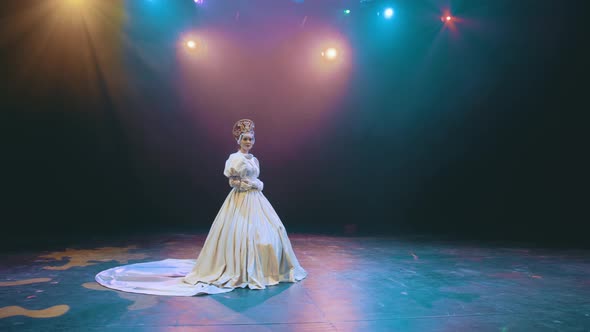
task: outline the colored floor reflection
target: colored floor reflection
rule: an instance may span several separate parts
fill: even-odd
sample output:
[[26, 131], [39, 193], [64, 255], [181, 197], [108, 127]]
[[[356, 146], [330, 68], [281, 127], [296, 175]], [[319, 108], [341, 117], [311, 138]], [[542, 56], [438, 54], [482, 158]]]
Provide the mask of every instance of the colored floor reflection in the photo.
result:
[[309, 273], [309, 278], [294, 284], [282, 284], [262, 290], [238, 289], [229, 293], [209, 296], [169, 297], [124, 293], [107, 289], [93, 282], [94, 275], [101, 270], [128, 263], [174, 258], [190, 258], [192, 252], [196, 256], [205, 238], [204, 234], [171, 234], [131, 240], [122, 247], [106, 240], [101, 243], [85, 243], [79, 247], [48, 253], [12, 253], [2, 257], [0, 288], [0, 329], [33, 330], [81, 330], [88, 326], [118, 330], [156, 330], [193, 329], [235, 331], [464, 331], [582, 331], [590, 329], [590, 264], [588, 251], [527, 248], [378, 237], [339, 237], [312, 235], [289, 235], [301, 263]]

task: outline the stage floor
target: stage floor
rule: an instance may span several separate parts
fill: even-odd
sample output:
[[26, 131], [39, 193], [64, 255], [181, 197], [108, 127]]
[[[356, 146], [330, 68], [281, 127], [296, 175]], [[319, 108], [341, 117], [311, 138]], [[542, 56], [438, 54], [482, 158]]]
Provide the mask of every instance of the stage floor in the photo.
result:
[[294, 249], [302, 265], [309, 273], [308, 278], [297, 284], [282, 284], [262, 290], [237, 289], [230, 293], [191, 297], [165, 297], [118, 292], [100, 286], [94, 280], [95, 274], [102, 270], [124, 264], [171, 258], [195, 258], [205, 239], [205, 234], [166, 234], [117, 239], [83, 241], [77, 246], [48, 251], [10, 253], [0, 255], [0, 330], [71, 331], [283, 331], [590, 331], [590, 250], [543, 249], [515, 246], [429, 240], [422, 238], [354, 237], [290, 234]]

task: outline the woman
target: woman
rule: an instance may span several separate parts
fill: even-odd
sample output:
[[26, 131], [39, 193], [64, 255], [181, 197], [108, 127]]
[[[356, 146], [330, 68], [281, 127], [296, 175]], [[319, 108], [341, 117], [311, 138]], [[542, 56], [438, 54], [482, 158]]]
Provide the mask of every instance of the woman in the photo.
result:
[[149, 294], [190, 296], [200, 294], [212, 294], [228, 292], [236, 288], [263, 289], [267, 286], [283, 282], [296, 282], [306, 277], [307, 273], [300, 265], [294, 253], [283, 224], [267, 199], [262, 193], [263, 183], [258, 179], [260, 168], [258, 160], [249, 153], [255, 142], [253, 121], [244, 118], [234, 124], [233, 135], [239, 145], [239, 151], [230, 155], [225, 165], [224, 175], [229, 178], [229, 183], [232, 188], [213, 223], [204, 245], [196, 261], [192, 260], [169, 259], [161, 261], [135, 264], [109, 269], [96, 275], [96, 281], [104, 286], [124, 291]]

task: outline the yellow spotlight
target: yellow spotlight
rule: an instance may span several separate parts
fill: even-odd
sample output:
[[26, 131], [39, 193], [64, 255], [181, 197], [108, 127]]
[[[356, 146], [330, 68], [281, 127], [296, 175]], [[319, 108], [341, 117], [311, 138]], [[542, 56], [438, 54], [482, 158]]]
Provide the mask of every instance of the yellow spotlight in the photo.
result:
[[197, 45], [195, 41], [194, 40], [190, 40], [186, 42], [186, 46], [191, 49], [195, 49]]
[[323, 51], [322, 51], [321, 55], [325, 58], [329, 60], [334, 60], [338, 55], [338, 51], [334, 48], [329, 48]]

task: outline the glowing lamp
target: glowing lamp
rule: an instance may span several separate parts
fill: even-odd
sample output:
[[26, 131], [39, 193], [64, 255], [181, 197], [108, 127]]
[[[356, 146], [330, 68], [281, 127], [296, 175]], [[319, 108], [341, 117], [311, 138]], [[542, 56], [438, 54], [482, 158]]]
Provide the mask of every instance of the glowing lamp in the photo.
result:
[[329, 48], [325, 50], [320, 54], [323, 56], [323, 57], [329, 60], [334, 60], [338, 55], [338, 51], [334, 48]]
[[386, 8], [383, 13], [384, 17], [388, 19], [392, 18], [394, 14], [394, 10], [391, 8]]
[[442, 22], [449, 22], [453, 20], [453, 17], [449, 15], [445, 16], [442, 16], [441, 19]]
[[190, 49], [195, 49], [197, 45], [195, 41], [191, 40], [190, 40], [186, 42], [186, 46]]

